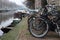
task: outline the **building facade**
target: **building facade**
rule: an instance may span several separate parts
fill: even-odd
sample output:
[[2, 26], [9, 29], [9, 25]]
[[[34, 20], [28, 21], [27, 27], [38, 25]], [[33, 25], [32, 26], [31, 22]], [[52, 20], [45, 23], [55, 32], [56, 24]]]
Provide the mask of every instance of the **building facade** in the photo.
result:
[[[41, 6], [45, 4], [46, 2], [47, 1], [47, 4], [52, 4], [53, 2], [52, 3], [53, 0], [39, 0], [35, 0], [35, 8], [39, 8]], [[57, 6], [60, 6], [60, 0], [55, 0], [54, 1]], [[43, 2], [45, 1], [45, 3]]]
[[[38, 8], [45, 5], [48, 3], [49, 4], [54, 3], [51, 1], [54, 1], [52, 0], [27, 0], [28, 2], [27, 4], [29, 4], [29, 2], [30, 1], [30, 8], [32, 5], [32, 8], [35, 8], [33, 7]], [[55, 4], [58, 6], [60, 6], [60, 0], [54, 0], [55, 1]], [[47, 3], [45, 2], [47, 1]]]
[[25, 3], [28, 8], [34, 9], [35, 7], [35, 0], [26, 0], [26, 2]]

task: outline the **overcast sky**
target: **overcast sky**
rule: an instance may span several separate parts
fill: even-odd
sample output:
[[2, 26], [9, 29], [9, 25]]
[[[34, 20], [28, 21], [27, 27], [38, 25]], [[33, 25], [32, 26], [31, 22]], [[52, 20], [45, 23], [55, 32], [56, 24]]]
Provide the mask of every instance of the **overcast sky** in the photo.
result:
[[24, 6], [23, 2], [26, 0], [0, 0], [0, 10], [3, 9], [13, 9], [21, 7], [19, 6]]
[[9, 2], [8, 0], [0, 0], [0, 10], [3, 9], [14, 9], [20, 7], [13, 2]]
[[8, 0], [15, 3], [18, 5], [23, 5], [23, 2], [26, 0]]

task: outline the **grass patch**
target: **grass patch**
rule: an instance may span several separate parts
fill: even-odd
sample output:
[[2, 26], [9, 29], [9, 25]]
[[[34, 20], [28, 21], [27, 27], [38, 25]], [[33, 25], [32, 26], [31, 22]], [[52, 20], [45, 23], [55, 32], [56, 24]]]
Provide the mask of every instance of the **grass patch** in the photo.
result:
[[18, 34], [19, 36], [19, 31], [21, 31], [21, 30], [26, 28], [26, 25], [24, 24], [28, 24], [26, 22], [28, 21], [26, 19], [28, 18], [23, 18], [23, 19], [19, 24], [14, 27], [14, 29], [13, 29], [7, 33], [3, 35], [0, 39], [1, 40], [17, 40]]
[[24, 35], [30, 35], [30, 33], [28, 32]]

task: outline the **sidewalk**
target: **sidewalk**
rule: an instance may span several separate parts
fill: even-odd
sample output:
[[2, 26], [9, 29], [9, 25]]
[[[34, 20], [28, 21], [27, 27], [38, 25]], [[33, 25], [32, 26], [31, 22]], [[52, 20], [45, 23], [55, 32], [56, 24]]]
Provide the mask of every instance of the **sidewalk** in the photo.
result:
[[54, 32], [50, 32], [47, 34], [48, 35], [43, 38], [36, 38], [30, 35], [29, 31], [28, 31], [27, 18], [25, 18], [21, 23], [20, 27], [21, 27], [20, 31], [19, 32], [19, 36], [17, 40], [60, 40], [60, 39], [56, 33]]

